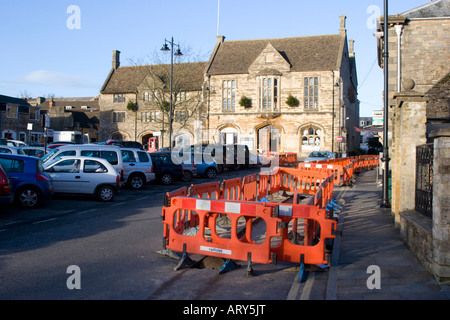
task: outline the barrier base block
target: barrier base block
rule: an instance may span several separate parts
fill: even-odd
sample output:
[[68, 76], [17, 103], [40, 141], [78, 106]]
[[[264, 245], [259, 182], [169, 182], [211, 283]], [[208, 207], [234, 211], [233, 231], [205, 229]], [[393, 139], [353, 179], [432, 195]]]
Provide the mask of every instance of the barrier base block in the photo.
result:
[[237, 264], [232, 260], [228, 258], [218, 272], [218, 274], [222, 274], [234, 269], [238, 268], [241, 266]]

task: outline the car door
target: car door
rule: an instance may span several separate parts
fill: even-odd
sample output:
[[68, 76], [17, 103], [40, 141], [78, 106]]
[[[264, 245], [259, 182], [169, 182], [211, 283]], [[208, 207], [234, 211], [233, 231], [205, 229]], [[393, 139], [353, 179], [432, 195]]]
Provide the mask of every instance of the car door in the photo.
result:
[[136, 167], [136, 160], [137, 162], [134, 152], [131, 150], [121, 150], [123, 160], [124, 176], [125, 176], [127, 180], [131, 172], [133, 172]]
[[106, 183], [114, 184], [115, 182], [114, 180], [115, 174], [110, 177], [107, 176], [108, 168], [102, 163], [95, 159], [85, 159], [82, 168], [82, 188], [81, 193], [88, 194], [93, 194], [96, 188], [99, 184]]
[[63, 159], [48, 167], [45, 171], [51, 176], [53, 180], [53, 184], [55, 192], [60, 193], [77, 193], [81, 190], [82, 186], [82, 175], [80, 171], [80, 159]]
[[[8, 158], [4, 158], [0, 157], [0, 164], [6, 172], [11, 182], [12, 190], [17, 190], [18, 186], [25, 180], [27, 179], [27, 175], [25, 172], [25, 161], [21, 159]], [[30, 175], [28, 175], [30, 178], [31, 179]]]

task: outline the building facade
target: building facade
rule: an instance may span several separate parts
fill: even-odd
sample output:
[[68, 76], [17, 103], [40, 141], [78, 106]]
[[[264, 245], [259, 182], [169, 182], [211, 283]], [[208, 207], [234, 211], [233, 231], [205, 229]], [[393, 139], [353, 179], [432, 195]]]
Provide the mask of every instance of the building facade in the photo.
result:
[[[352, 41], [347, 41], [346, 16], [341, 16], [340, 33], [333, 35], [255, 40], [225, 41], [224, 36], [219, 36], [206, 71], [206, 78], [208, 90], [208, 120], [206, 124], [209, 133], [208, 140], [215, 143], [236, 143], [247, 144], [251, 150], [257, 150], [261, 152], [274, 151], [296, 152], [300, 157], [305, 157], [315, 150], [325, 150], [332, 151], [339, 155], [345, 155], [359, 148], [360, 137], [355, 128], [359, 126], [359, 103], [357, 97], [357, 82], [355, 58]], [[338, 137], [342, 137], [342, 142], [338, 142]]]
[[0, 138], [14, 140], [19, 140], [29, 144], [38, 144], [44, 136], [44, 130], [41, 124], [42, 117], [41, 116], [40, 107], [32, 106], [27, 100], [8, 96], [0, 95], [0, 130], [1, 136]]
[[391, 198], [389, 202], [396, 226], [399, 227], [401, 236], [425, 267], [441, 281], [450, 280], [450, 225], [448, 199], [448, 183], [450, 176], [448, 166], [450, 159], [449, 147], [450, 137], [450, 58], [449, 54], [450, 42], [450, 0], [434, 0], [400, 14], [388, 17], [389, 60], [384, 62], [383, 52], [385, 37], [383, 24], [380, 18], [380, 27], [377, 33], [378, 42], [379, 64], [381, 68], [388, 66], [389, 127], [389, 152], [392, 187]]
[[[170, 98], [170, 65], [154, 65], [120, 66], [120, 52], [114, 49], [112, 68], [103, 86], [99, 97], [100, 117], [99, 140], [104, 141], [110, 139], [134, 141], [140, 142], [144, 145], [148, 145], [150, 139], [155, 139], [159, 148], [169, 146]], [[181, 145], [202, 142], [195, 140], [195, 128], [201, 114], [205, 112], [204, 79], [205, 62], [197, 62], [193, 63], [175, 63], [173, 67], [172, 88], [172, 139], [175, 145]]]
[[[173, 75], [173, 145], [197, 143], [234, 143], [247, 144], [252, 151], [276, 151], [295, 152], [301, 157], [305, 157], [315, 150], [327, 150], [343, 156], [359, 148], [360, 136], [356, 129], [359, 124], [359, 102], [357, 98], [357, 76], [353, 41], [347, 41], [346, 17], [341, 15], [339, 33], [334, 35], [238, 41], [225, 41], [225, 37], [219, 36], [215, 47], [208, 62], [186, 63], [175, 63]], [[120, 51], [114, 51], [112, 68], [101, 90], [99, 101], [100, 111], [99, 141], [110, 139], [138, 141], [145, 145], [151, 139], [158, 139], [160, 147], [169, 146], [169, 116], [167, 104], [170, 98], [169, 89], [169, 65], [120, 66]]]

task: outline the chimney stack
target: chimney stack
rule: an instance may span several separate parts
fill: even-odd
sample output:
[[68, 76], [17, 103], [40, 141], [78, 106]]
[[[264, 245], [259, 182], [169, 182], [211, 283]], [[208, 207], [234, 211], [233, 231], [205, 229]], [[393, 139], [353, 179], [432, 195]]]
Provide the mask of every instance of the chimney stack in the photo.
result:
[[351, 57], [351, 58], [355, 56], [354, 47], [354, 42], [356, 41], [352, 40], [349, 40], [349, 57]]
[[114, 70], [118, 68], [119, 68], [120, 64], [120, 51], [116, 50], [113, 50], [113, 56], [112, 67]]
[[345, 35], [346, 33], [346, 18], [348, 18], [344, 15], [341, 15], [340, 18], [340, 30], [339, 28], [340, 34]]

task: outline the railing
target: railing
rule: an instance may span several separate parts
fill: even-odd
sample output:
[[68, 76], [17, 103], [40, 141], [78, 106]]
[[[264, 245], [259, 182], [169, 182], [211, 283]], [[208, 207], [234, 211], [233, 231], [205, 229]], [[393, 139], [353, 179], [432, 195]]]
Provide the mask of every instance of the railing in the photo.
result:
[[432, 218], [433, 194], [433, 161], [434, 151], [433, 144], [425, 144], [427, 145], [416, 146], [416, 175], [415, 198], [415, 210], [431, 218]]

